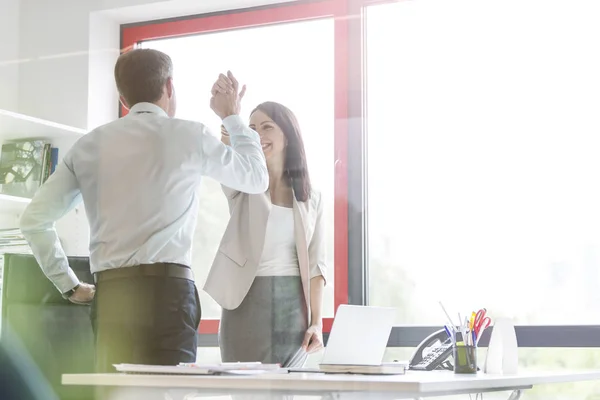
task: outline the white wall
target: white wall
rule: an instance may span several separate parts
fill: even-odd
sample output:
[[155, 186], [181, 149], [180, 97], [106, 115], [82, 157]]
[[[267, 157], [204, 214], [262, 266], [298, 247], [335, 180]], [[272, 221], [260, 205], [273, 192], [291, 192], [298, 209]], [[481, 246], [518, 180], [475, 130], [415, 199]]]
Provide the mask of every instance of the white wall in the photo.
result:
[[17, 111], [18, 105], [18, 82], [19, 66], [18, 62], [19, 54], [18, 50], [19, 18], [19, 0], [0, 0], [0, 103], [0, 109], [13, 111]]
[[[174, 0], [167, 1], [141, 0], [21, 0], [19, 23], [19, 57], [21, 61], [18, 72], [18, 112], [90, 130], [117, 117], [118, 104], [112, 76], [112, 70], [119, 53], [119, 23], [125, 23], [249, 7], [265, 4], [282, 2], [282, 0]], [[16, 0], [1, 0], [11, 2]]]
[[[119, 55], [120, 28], [117, 22], [101, 13], [96, 12], [89, 15], [89, 54], [87, 60], [87, 100], [87, 128], [92, 129], [116, 118], [119, 104], [115, 86], [113, 70], [116, 60]], [[85, 92], [80, 94], [84, 98]], [[81, 68], [86, 68], [82, 64]]]

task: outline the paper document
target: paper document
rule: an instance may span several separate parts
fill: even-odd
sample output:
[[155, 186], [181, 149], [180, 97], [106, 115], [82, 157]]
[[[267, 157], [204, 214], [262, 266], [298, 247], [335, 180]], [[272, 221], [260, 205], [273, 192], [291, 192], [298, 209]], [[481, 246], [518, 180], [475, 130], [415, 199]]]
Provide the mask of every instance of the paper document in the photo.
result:
[[181, 363], [180, 365], [172, 366], [149, 365], [137, 364], [113, 364], [118, 372], [142, 374], [162, 374], [205, 375], [225, 373], [273, 373], [282, 370], [278, 364], [246, 363], [201, 364], [191, 363]]
[[327, 364], [320, 364], [319, 367], [321, 372], [330, 373], [338, 373], [361, 374], [391, 375], [403, 375], [406, 371], [406, 366], [402, 364], [384, 364], [377, 366], [355, 365]]

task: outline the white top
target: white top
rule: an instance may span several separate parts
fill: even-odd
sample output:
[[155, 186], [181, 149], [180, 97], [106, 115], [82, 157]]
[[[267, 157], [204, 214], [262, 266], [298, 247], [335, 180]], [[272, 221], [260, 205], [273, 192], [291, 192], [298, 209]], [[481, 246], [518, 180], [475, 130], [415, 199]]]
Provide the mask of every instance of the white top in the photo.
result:
[[227, 393], [235, 390], [267, 390], [273, 393], [277, 391], [289, 391], [294, 393], [327, 392], [341, 393], [346, 392], [369, 392], [372, 396], [373, 392], [395, 394], [390, 398], [397, 398], [401, 395], [408, 395], [411, 399], [419, 395], [446, 395], [506, 390], [533, 386], [531, 385], [600, 380], [600, 371], [565, 371], [548, 372], [527, 372], [514, 375], [492, 375], [480, 373], [476, 375], [459, 375], [449, 371], [433, 371], [421, 372], [409, 371], [404, 375], [362, 375], [303, 373], [224, 376], [184, 376], [129, 374], [64, 374], [62, 380], [63, 385], [130, 386], [143, 387], [182, 388], [195, 388], [195, 391], [204, 390], [211, 392]]
[[265, 235], [265, 240], [260, 262], [258, 266], [257, 276], [299, 276], [300, 272], [295, 240], [294, 227], [294, 220], [293, 209], [275, 205], [273, 204], [268, 218]]
[[147, 263], [168, 262], [191, 265], [191, 251], [198, 210], [196, 191], [203, 175], [212, 177], [224, 185], [249, 193], [263, 193], [268, 187], [268, 173], [258, 134], [246, 126], [238, 115], [226, 118], [222, 121], [231, 137], [232, 147], [224, 145], [202, 123], [171, 118], [158, 106], [148, 103], [140, 103], [133, 106], [127, 116], [97, 128], [78, 140], [44, 185], [40, 188], [22, 216], [21, 229], [44, 272], [59, 290], [63, 293], [73, 288], [79, 281], [70, 268], [53, 224], [83, 200], [90, 225], [90, 261], [92, 273], [108, 269]]

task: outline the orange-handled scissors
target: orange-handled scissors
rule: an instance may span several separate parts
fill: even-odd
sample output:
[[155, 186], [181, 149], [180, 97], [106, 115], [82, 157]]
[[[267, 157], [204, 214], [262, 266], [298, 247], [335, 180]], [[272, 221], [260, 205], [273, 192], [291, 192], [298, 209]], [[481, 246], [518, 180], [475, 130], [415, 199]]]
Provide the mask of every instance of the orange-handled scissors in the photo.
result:
[[486, 316], [486, 309], [480, 309], [476, 314], [473, 324], [473, 328], [475, 332], [476, 335], [479, 336], [480, 332], [484, 330], [488, 327], [489, 327], [491, 323], [491, 319], [490, 318]]

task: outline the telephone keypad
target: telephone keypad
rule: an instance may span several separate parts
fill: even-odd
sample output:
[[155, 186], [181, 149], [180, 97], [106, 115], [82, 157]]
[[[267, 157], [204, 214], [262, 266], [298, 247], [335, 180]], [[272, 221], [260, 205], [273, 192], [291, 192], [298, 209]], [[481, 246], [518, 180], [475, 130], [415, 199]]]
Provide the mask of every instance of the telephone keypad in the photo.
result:
[[452, 349], [452, 344], [449, 340], [431, 350], [421, 361], [414, 365], [410, 365], [410, 369], [413, 370], [430, 371], [435, 369], [447, 359], [448, 355]]

